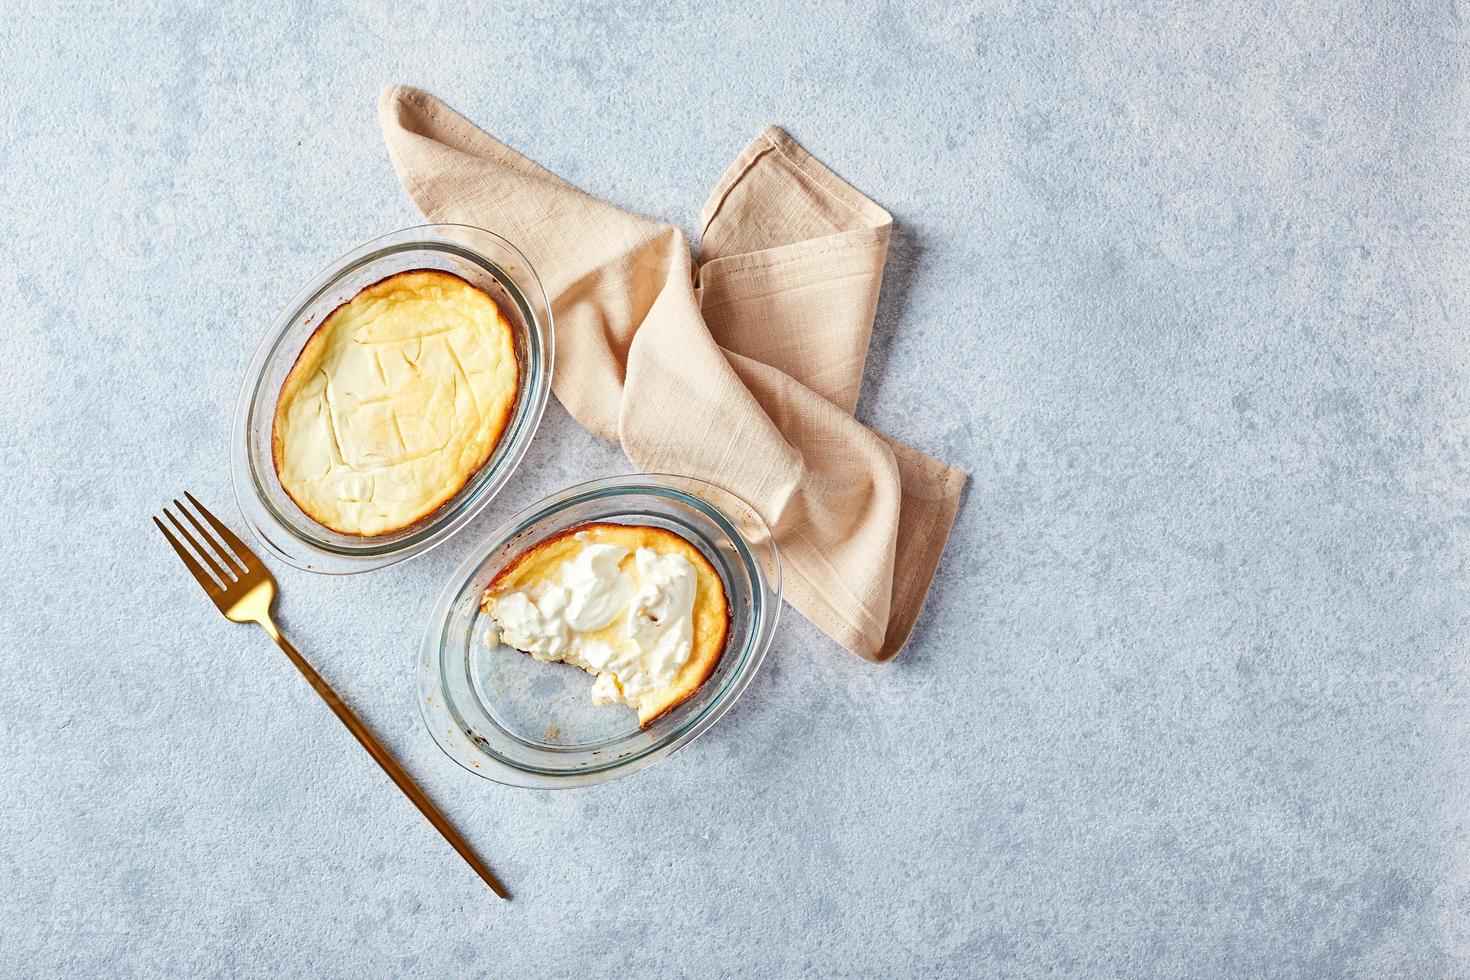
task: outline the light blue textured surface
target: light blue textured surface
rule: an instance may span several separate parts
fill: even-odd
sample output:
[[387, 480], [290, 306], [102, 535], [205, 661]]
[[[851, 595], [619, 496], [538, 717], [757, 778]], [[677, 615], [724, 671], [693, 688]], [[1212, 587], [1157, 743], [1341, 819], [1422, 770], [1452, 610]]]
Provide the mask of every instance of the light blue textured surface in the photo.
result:
[[[6, 505], [0, 585], [0, 974], [506, 975], [1115, 974], [1425, 975], [1470, 972], [1470, 482], [1470, 259], [1470, 17], [1461, 0], [1204, 4], [986, 2], [924, 13], [903, 3], [799, 8], [785, 3], [474, 7], [446, 0], [411, 13], [269, 5], [159, 6], [12, 3], [0, 19], [0, 311], [0, 498]], [[861, 416], [967, 469], [973, 478], [924, 620], [898, 662], [875, 668], [844, 654], [793, 613], [753, 689], [716, 730], [643, 776], [587, 791], [551, 795], [504, 789], [460, 771], [437, 751], [414, 713], [410, 667], [427, 607], [470, 540], [537, 495], [624, 466], [553, 404], [523, 476], [461, 540], [408, 565], [345, 581], [280, 570], [284, 626], [407, 762], [517, 893], [499, 905], [372, 766], [259, 632], [222, 621], [156, 538], [147, 516], [185, 486], [232, 516], [226, 434], [240, 374], [265, 324], [304, 279], [352, 244], [419, 219], [389, 169], [374, 116], [379, 88], [395, 80], [425, 86], [531, 157], [593, 192], [691, 228], [708, 187], [760, 127], [774, 121], [896, 215], [896, 233]]]

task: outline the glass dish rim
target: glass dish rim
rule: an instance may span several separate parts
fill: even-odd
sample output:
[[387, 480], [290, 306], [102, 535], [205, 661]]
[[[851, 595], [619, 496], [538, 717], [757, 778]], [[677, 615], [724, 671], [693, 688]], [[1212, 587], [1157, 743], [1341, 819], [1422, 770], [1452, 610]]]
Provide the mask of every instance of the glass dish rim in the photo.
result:
[[[419, 715], [436, 746], [462, 769], [502, 785], [531, 789], [570, 789], [596, 785], [642, 771], [709, 730], [743, 694], [769, 652], [782, 609], [782, 573], [779, 550], [765, 520], [742, 497], [712, 482], [668, 473], [634, 473], [585, 481], [552, 493], [524, 507], [498, 526], [456, 567], [433, 605], [415, 663], [415, 694]], [[441, 710], [466, 734], [459, 715], [443, 696], [443, 683], [426, 692], [427, 665], [433, 662], [436, 676], [443, 677], [452, 607], [489, 556], [541, 521], [580, 503], [649, 493], [690, 503], [716, 520], [735, 545], [756, 583], [751, 600], [756, 612], [755, 625], [738, 664], [708, 704], [678, 728], [630, 756], [571, 772], [518, 765], [482, 748], [480, 757], [490, 768], [469, 765], [445, 743], [429, 711]], [[771, 566], [767, 569], [751, 542], [722, 509], [685, 488], [700, 487], [726, 494], [746, 507], [762, 531]], [[435, 709], [425, 694], [432, 694], [441, 704]]]
[[[549, 298], [533, 265], [515, 244], [487, 229], [463, 223], [435, 222], [406, 227], [367, 239], [332, 260], [303, 285], [278, 312], [256, 346], [241, 381], [232, 421], [231, 476], [237, 506], [253, 535], [270, 553], [293, 567], [318, 574], [349, 575], [372, 571], [421, 555], [452, 537], [484, 509], [503, 489], [523, 461], [549, 401], [554, 368], [554, 327]], [[338, 548], [300, 533], [275, 512], [256, 466], [250, 427], [269, 366], [278, 357], [283, 341], [309, 306], [340, 280], [372, 262], [414, 249], [460, 256], [495, 277], [515, 304], [532, 342], [524, 409], [518, 409], [502, 441], [503, 455], [493, 456], [438, 512], [425, 518], [411, 534], [376, 547]], [[514, 273], [467, 242], [450, 237], [455, 230], [483, 236], [514, 258], [523, 269]]]

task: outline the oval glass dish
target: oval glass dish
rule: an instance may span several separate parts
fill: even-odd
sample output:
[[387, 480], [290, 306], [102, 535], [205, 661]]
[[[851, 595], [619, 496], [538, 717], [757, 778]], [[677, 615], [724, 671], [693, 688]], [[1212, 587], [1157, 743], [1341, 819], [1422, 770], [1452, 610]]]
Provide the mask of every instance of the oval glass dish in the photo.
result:
[[[457, 570], [432, 611], [417, 667], [418, 704], [425, 723], [441, 749], [467, 770], [503, 784], [532, 788], [567, 788], [591, 785], [642, 770], [708, 730], [747, 687], [768, 651], [779, 615], [781, 596], [779, 558], [767, 526], [753, 508], [729, 492], [705, 482], [674, 476], [641, 474], [593, 481], [566, 489], [526, 508], [497, 529]], [[492, 579], [512, 559], [544, 539], [591, 521], [662, 527], [681, 535], [708, 559], [723, 581], [730, 614], [730, 632], [717, 668], [692, 697], [642, 730], [634, 710], [623, 705], [593, 706], [590, 693], [593, 677], [573, 665], [539, 662], [523, 652], [490, 641], [494, 621], [480, 609], [482, 596]]]
[[[513, 245], [491, 232], [469, 226], [440, 224], [409, 228], [363, 243], [314, 277], [276, 317], [250, 363], [236, 404], [232, 442], [232, 476], [237, 502], [248, 525], [269, 553], [295, 567], [320, 573], [347, 574], [375, 569], [421, 554], [447, 538], [475, 516], [503, 487], [521, 461], [544, 412], [551, 385], [554, 338], [548, 299], [532, 266]], [[334, 532], [308, 517], [284, 491], [274, 469], [271, 444], [272, 428], [281, 386], [309, 337], [324, 318], [363, 288], [397, 273], [417, 269], [441, 269], [463, 278], [492, 297], [511, 326], [516, 355], [522, 368], [513, 413], [489, 459], [449, 501], [415, 524], [385, 535], [366, 537]]]

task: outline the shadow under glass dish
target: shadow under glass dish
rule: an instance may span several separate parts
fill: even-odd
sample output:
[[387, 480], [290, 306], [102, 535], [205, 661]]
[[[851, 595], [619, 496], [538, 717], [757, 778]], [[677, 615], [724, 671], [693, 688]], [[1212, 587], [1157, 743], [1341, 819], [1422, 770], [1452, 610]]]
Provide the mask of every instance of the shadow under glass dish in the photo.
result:
[[[553, 354], [553, 332], [549, 305], [537, 275], [523, 255], [510, 243], [486, 230], [460, 225], [426, 225], [392, 233], [355, 248], [309, 282], [276, 319], [253, 358], [237, 402], [232, 453], [232, 471], [237, 501], [249, 526], [270, 552], [295, 567], [338, 575], [375, 569], [422, 553], [454, 533], [484, 507], [506, 483], [522, 459], [542, 417], [550, 389]], [[458, 275], [493, 298], [510, 325], [520, 372], [515, 408], [490, 458], [448, 502], [413, 525], [384, 535], [365, 537], [334, 532], [309, 518], [281, 488], [272, 459], [271, 436], [280, 388], [309, 337], [330, 313], [366, 287], [395, 274], [416, 269], [435, 269]]]
[[[779, 560], [767, 529], [753, 508], [726, 491], [699, 481], [663, 475], [638, 475], [584, 483], [532, 505], [503, 525], [457, 572], [432, 615], [418, 665], [419, 706], [433, 737], [448, 755], [471, 771], [509, 785], [548, 788], [588, 785], [643, 769], [705, 731], [728, 709], [750, 681], [769, 648], [780, 607]], [[509, 561], [547, 537], [592, 521], [661, 527], [682, 536], [708, 559], [724, 583], [730, 618], [726, 647], [714, 672], [691, 698], [641, 731], [635, 709], [620, 705], [594, 706], [589, 697], [593, 676], [568, 664], [538, 662], [523, 652], [486, 640], [495, 624], [479, 607], [485, 587]]]

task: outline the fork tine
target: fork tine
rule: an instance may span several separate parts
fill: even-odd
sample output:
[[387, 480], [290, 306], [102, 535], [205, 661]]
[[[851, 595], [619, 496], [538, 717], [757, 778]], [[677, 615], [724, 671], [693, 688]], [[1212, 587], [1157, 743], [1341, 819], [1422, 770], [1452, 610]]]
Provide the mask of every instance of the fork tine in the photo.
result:
[[198, 563], [185, 547], [181, 544], [158, 518], [154, 516], [153, 521], [165, 537], [196, 580], [211, 596], [223, 590]]
[[[231, 569], [229, 575], [219, 564], [214, 553], [223, 551], [214, 540], [199, 526], [197, 521], [192, 521], [210, 547], [205, 547], [199, 542], [169, 509], [165, 508], [164, 512], [179, 533], [212, 570], [221, 584], [227, 587], [237, 575], [234, 568], [226, 561], [225, 565]], [[191, 516], [175, 499], [174, 504], [187, 516]]]
[[186, 491], [185, 496], [203, 516], [233, 551], [242, 569], [249, 569], [253, 566], [258, 567], [260, 563], [252, 550], [247, 547], [225, 524], [216, 517], [190, 493]]
[[175, 499], [174, 503], [177, 507], [210, 545], [219, 556], [226, 567], [230, 572], [232, 577], [236, 577], [245, 571], [245, 563], [243, 559], [234, 554], [214, 537], [201, 523], [189, 509]]

